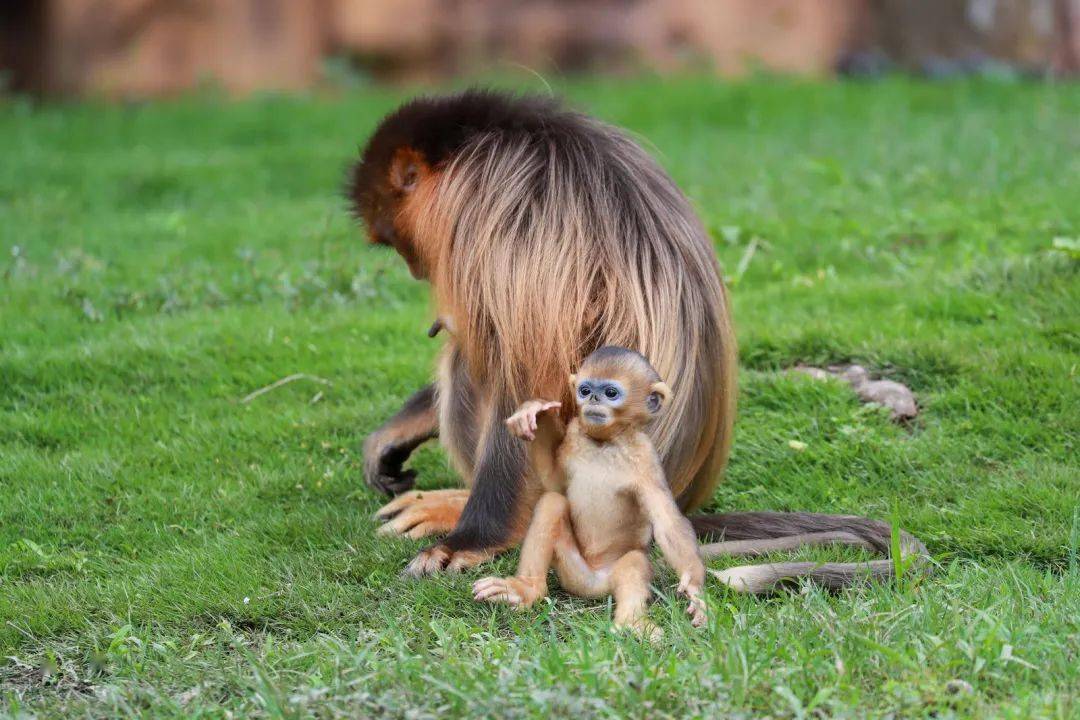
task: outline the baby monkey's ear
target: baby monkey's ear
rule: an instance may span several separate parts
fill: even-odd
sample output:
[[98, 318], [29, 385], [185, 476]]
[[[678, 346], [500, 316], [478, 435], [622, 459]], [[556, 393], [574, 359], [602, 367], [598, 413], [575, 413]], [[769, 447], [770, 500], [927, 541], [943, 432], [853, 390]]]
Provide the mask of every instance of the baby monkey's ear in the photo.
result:
[[650, 387], [650, 391], [646, 401], [646, 406], [649, 412], [653, 414], [658, 413], [664, 404], [668, 401], [671, 396], [671, 391], [667, 384], [661, 381], [655, 383]]

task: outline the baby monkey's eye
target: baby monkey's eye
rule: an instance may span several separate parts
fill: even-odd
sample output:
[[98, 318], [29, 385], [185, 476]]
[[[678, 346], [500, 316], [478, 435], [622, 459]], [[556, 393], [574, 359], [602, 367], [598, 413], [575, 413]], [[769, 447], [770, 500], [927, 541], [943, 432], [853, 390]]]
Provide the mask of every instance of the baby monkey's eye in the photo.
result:
[[583, 384], [578, 387], [578, 393], [582, 398], [588, 397], [590, 393], [589, 386], [585, 384]]
[[619, 396], [619, 392], [615, 387], [609, 386], [605, 389], [604, 393], [607, 398], [613, 400]]

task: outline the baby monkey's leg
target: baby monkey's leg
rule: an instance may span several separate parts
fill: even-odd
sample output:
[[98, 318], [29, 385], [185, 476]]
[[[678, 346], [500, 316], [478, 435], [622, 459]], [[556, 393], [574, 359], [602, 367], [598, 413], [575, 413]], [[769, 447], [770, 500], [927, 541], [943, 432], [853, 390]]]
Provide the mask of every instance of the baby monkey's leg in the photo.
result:
[[586, 561], [568, 524], [565, 530], [556, 540], [554, 563], [555, 570], [562, 588], [575, 596], [587, 598], [606, 597], [611, 594], [610, 566], [605, 566], [599, 570], [595, 569]]
[[569, 510], [566, 498], [558, 493], [548, 492], [542, 496], [535, 507], [532, 520], [522, 545], [518, 569], [515, 576], [506, 578], [486, 577], [476, 582], [473, 587], [475, 599], [490, 602], [504, 602], [512, 605], [527, 606], [547, 595], [547, 574], [557, 544], [565, 543], [568, 536], [572, 543], [569, 520]]
[[652, 567], [647, 555], [638, 549], [625, 554], [612, 566], [610, 579], [611, 589], [615, 602], [614, 626], [619, 627], [626, 627], [652, 639], [659, 635], [659, 631], [647, 618], [647, 610], [650, 593], [649, 584], [652, 577]]

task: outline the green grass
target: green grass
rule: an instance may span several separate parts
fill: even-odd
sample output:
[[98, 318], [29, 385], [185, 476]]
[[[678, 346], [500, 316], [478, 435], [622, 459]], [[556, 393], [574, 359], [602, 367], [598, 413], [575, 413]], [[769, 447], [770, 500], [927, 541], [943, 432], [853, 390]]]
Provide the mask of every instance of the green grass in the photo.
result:
[[[143, 106], [33, 106], [15, 99], [0, 103], [0, 657], [0, 713], [54, 716], [160, 715], [614, 717], [1080, 717], [1080, 275], [1076, 258], [1052, 249], [1054, 238], [1080, 235], [1080, 86], [979, 83], [804, 84], [763, 79], [736, 86], [689, 78], [677, 81], [581, 81], [562, 87], [573, 102], [641, 136], [691, 196], [713, 235], [732, 288], [741, 362], [739, 422], [730, 468], [712, 506], [725, 509], [803, 509], [894, 518], [925, 540], [940, 565], [934, 574], [830, 596], [813, 589], [764, 601], [738, 596], [710, 584], [711, 623], [695, 632], [680, 615], [670, 572], [659, 575], [653, 615], [666, 634], [656, 647], [609, 633], [610, 606], [556, 594], [549, 605], [520, 613], [473, 604], [468, 588], [477, 573], [410, 582], [397, 574], [421, 543], [375, 537], [370, 516], [381, 500], [362, 486], [359, 447], [363, 437], [429, 376], [437, 345], [423, 334], [432, 317], [425, 286], [412, 282], [397, 257], [364, 244], [337, 195], [345, 164], [377, 120], [402, 96], [386, 91], [317, 99], [267, 97], [227, 105], [211, 97]], [[897, 427], [841, 386], [791, 377], [781, 371], [797, 362], [860, 361], [914, 387], [923, 411], [911, 428]], [[455, 477], [433, 446], [416, 457], [424, 487], [450, 486]], [[325, 378], [331, 386], [298, 381], [242, 405], [239, 397], [297, 371]], [[493, 566], [511, 572], [515, 552]]]

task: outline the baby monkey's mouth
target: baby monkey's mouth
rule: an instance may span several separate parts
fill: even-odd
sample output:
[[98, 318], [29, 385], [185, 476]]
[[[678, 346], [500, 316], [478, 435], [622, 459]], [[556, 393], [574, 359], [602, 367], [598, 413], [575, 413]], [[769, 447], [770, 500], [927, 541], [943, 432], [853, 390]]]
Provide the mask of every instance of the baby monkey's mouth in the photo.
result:
[[599, 409], [591, 409], [587, 408], [582, 411], [583, 418], [590, 424], [605, 424], [609, 419], [608, 414], [606, 411]]

